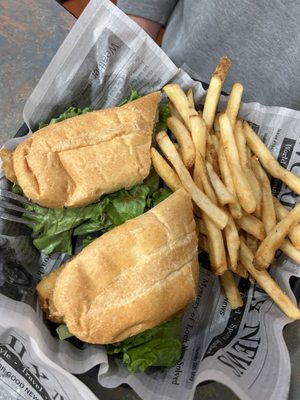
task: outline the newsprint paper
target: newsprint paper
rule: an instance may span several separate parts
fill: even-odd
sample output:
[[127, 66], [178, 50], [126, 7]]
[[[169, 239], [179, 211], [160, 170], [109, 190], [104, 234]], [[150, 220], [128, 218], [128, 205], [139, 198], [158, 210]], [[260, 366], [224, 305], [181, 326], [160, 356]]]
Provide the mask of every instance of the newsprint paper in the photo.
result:
[[[83, 373], [95, 366], [99, 366], [98, 380], [101, 385], [111, 388], [127, 382], [144, 400], [171, 400], [193, 399], [195, 387], [203, 381], [214, 380], [229, 386], [242, 400], [255, 399], [283, 400], [288, 396], [290, 373], [290, 361], [282, 333], [283, 326], [290, 322], [264, 292], [259, 287], [241, 279], [238, 283], [245, 306], [234, 311], [229, 308], [227, 301], [220, 289], [219, 280], [208, 271], [206, 254], [201, 254], [202, 267], [198, 295], [184, 315], [182, 327], [183, 357], [174, 368], [155, 371], [147, 374], [130, 374], [120, 361], [109, 361], [103, 346], [79, 345], [65, 341], [60, 342], [52, 335], [36, 303], [35, 286], [41, 277], [59, 266], [65, 257], [61, 254], [48, 257], [39, 254], [31, 244], [30, 232], [28, 228], [20, 224], [2, 221], [0, 227], [0, 399], [86, 400], [96, 398], [91, 391], [71, 374]], [[184, 70], [177, 68], [152, 40], [108, 0], [92, 0], [60, 48], [27, 102], [24, 111], [24, 120], [33, 131], [39, 121], [46, 121], [60, 113], [70, 106], [101, 108], [116, 105], [134, 89], [143, 94], [160, 89], [169, 81], [178, 82], [185, 88], [193, 87], [197, 102], [202, 102], [205, 93], [200, 83], [192, 80]], [[243, 104], [240, 116], [249, 121], [271, 150], [281, 165], [299, 175], [300, 159], [300, 112], [274, 107], [265, 107], [257, 103]], [[300, 277], [300, 268], [279, 253], [271, 273], [285, 292], [296, 301], [289, 282], [291, 277]], [[286, 206], [293, 207], [298, 198], [292, 191], [274, 179], [272, 183], [274, 192]], [[20, 139], [13, 139], [6, 144], [6, 148], [14, 148]], [[0, 187], [10, 187], [2, 173], [0, 181]]]

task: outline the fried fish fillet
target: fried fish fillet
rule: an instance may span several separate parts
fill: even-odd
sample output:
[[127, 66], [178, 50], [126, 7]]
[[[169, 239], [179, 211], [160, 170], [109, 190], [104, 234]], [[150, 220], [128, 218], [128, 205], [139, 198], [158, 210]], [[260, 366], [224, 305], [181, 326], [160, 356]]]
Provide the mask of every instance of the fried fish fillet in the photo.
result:
[[121, 107], [100, 110], [77, 116], [41, 129], [19, 144], [13, 153], [5, 149], [0, 151], [5, 174], [8, 179], [20, 185], [25, 195], [30, 199], [40, 205], [51, 208], [74, 207], [84, 206], [97, 200], [102, 194], [114, 192], [122, 188], [129, 188], [142, 181], [149, 173], [151, 163], [150, 150], [154, 125], [160, 93], [154, 92]]
[[184, 189], [180, 189], [149, 211], [113, 229], [91, 243], [70, 261], [64, 264], [56, 271], [43, 279], [37, 287], [40, 304], [48, 314], [50, 319], [66, 323], [70, 332], [83, 341], [90, 343], [102, 344], [118, 342], [167, 321], [193, 301], [196, 294], [198, 283], [197, 238], [191, 198]]

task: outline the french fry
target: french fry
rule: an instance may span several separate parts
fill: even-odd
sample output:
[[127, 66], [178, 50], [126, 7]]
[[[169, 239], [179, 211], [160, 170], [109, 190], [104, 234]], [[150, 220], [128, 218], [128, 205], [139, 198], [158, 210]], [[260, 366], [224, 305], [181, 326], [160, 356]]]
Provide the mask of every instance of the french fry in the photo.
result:
[[263, 240], [266, 236], [264, 224], [257, 218], [253, 215], [243, 212], [242, 216], [240, 219], [236, 220], [237, 225], [246, 232], [249, 233], [256, 238], [260, 240]]
[[212, 164], [212, 165], [215, 164], [215, 160], [214, 160], [210, 151], [209, 150], [209, 146], [207, 143], [206, 150], [206, 160]]
[[251, 188], [247, 179], [241, 166], [238, 152], [233, 132], [229, 118], [226, 114], [222, 114], [219, 119], [220, 125], [220, 129], [221, 139], [224, 149], [227, 161], [230, 169], [234, 184], [237, 195], [241, 206], [246, 212], [251, 213], [255, 212], [256, 206], [256, 201]]
[[156, 138], [158, 144], [166, 157], [175, 169], [182, 183], [185, 188], [190, 194], [197, 206], [209, 216], [219, 229], [224, 229], [227, 223], [228, 219], [226, 213], [218, 207], [197, 187], [187, 169], [184, 165], [179, 155], [170, 139], [166, 133], [162, 131], [158, 133]]
[[202, 216], [207, 234], [208, 244], [208, 253], [212, 271], [216, 275], [221, 275], [228, 269], [225, 249], [224, 242], [221, 230], [219, 229], [205, 212], [203, 212]]
[[209, 136], [211, 136], [211, 141], [213, 146], [214, 146], [216, 153], [217, 154], [218, 154], [219, 148], [219, 137], [215, 134]]
[[202, 174], [199, 157], [202, 156], [197, 152], [196, 151], [195, 163], [193, 169], [193, 180], [197, 187], [202, 191], [203, 191], [203, 186], [201, 174], [202, 176]]
[[183, 124], [175, 117], [169, 117], [167, 120], [167, 125], [170, 130], [174, 135], [179, 145], [179, 153], [181, 154], [182, 160], [184, 164], [187, 168], [191, 168], [195, 161], [195, 147], [192, 140], [190, 133], [187, 129], [184, 124]]
[[234, 272], [236, 272], [238, 264], [239, 259], [239, 255], [240, 241], [238, 230], [232, 217], [229, 212], [228, 214], [228, 222], [224, 229], [224, 234], [226, 246], [229, 258], [229, 268]]
[[206, 154], [206, 140], [207, 134], [206, 130], [207, 130], [204, 120], [198, 115], [193, 115], [190, 117], [191, 133], [192, 138], [195, 148], [195, 150], [201, 153], [201, 154], [204, 158]]
[[247, 247], [251, 250], [254, 255], [258, 247], [259, 243], [258, 239], [254, 237], [254, 236], [249, 233], [247, 233], [246, 236], [246, 243]]
[[232, 309], [236, 309], [243, 306], [243, 301], [241, 297], [240, 293], [233, 275], [231, 271], [227, 270], [224, 274], [220, 276], [220, 280], [222, 285], [229, 304], [231, 308]]
[[272, 299], [278, 306], [289, 318], [293, 320], [300, 319], [300, 311], [296, 305], [292, 301], [280, 288], [275, 281], [274, 281], [266, 270], [258, 271], [253, 265], [253, 256], [252, 252], [248, 248], [242, 240], [240, 251], [240, 258], [242, 263], [249, 273], [261, 287]]
[[[203, 211], [201, 214], [203, 226], [199, 223], [199, 230], [202, 229], [202, 233], [206, 235], [207, 239], [206, 239], [206, 247], [209, 258], [212, 271], [215, 275], [220, 275], [224, 273], [227, 269], [227, 265], [226, 254], [223, 237], [221, 231], [211, 220]], [[196, 161], [194, 167], [194, 180], [200, 189], [201, 188], [211, 201], [215, 204], [217, 204], [217, 199], [209, 180], [204, 160], [200, 153], [196, 152]], [[202, 243], [203, 247], [205, 245]]]
[[[212, 271], [215, 275], [220, 275], [224, 273], [227, 269], [227, 263], [225, 247], [223, 237], [221, 231], [211, 220], [208, 215], [203, 212], [202, 214], [202, 218], [204, 226], [204, 231], [207, 237], [208, 253]], [[217, 198], [212, 187], [208, 177], [205, 163], [203, 158], [200, 153], [196, 153], [196, 161], [194, 167], [194, 180], [196, 183], [199, 182], [199, 186], [213, 203], [217, 205]]]
[[208, 235], [207, 234], [205, 226], [202, 218], [196, 218], [199, 229], [199, 234], [202, 234], [204, 236]]
[[201, 234], [199, 234], [198, 237], [198, 244], [199, 248], [206, 252], [207, 253], [209, 253], [209, 249], [207, 237]]
[[231, 204], [235, 203], [235, 199], [229, 192], [219, 177], [215, 172], [211, 164], [207, 161], [206, 164], [207, 171], [208, 173], [209, 179], [216, 194], [218, 201], [218, 202], [222, 207], [226, 204]]
[[208, 197], [214, 204], [217, 204], [217, 197], [211, 184], [208, 174], [207, 170], [206, 165], [202, 156], [200, 153], [196, 153], [196, 161], [194, 166], [194, 170], [193, 177], [195, 182], [200, 189], [204, 191], [204, 192]]
[[177, 84], [173, 83], [175, 84], [167, 84], [167, 85], [163, 87], [163, 90], [166, 94], [177, 110], [183, 120], [185, 125], [190, 131], [190, 115], [197, 114], [197, 112], [196, 111], [191, 109], [187, 98], [184, 92], [181, 87]]
[[242, 214], [242, 210], [238, 201], [237, 198], [233, 181], [230, 170], [228, 165], [223, 146], [220, 143], [218, 150], [218, 161], [221, 175], [222, 179], [226, 186], [228, 191], [232, 194], [235, 199], [235, 203], [229, 205], [229, 209], [234, 219], [238, 219], [241, 218]]
[[251, 161], [248, 157], [248, 153], [247, 149], [246, 140], [243, 130], [243, 123], [241, 120], [237, 120], [235, 125], [234, 132], [235, 139], [239, 155], [241, 166], [250, 185], [253, 191], [254, 196], [256, 201], [256, 206], [255, 215], [260, 217], [261, 213], [262, 193], [258, 180], [251, 168]]
[[245, 267], [242, 265], [240, 261], [239, 262], [236, 269], [235, 273], [239, 276], [245, 279], [249, 278], [249, 274]]
[[231, 65], [231, 61], [226, 57], [222, 57], [219, 61], [218, 65], [212, 75], [209, 86], [207, 92], [203, 110], [203, 118], [206, 124], [209, 133], [211, 131], [213, 124], [218, 104], [221, 92], [224, 82], [229, 70]]
[[258, 158], [263, 166], [270, 175], [282, 181], [291, 189], [296, 193], [300, 195], [300, 178], [289, 171], [282, 167], [274, 157], [267, 147], [261, 140], [246, 121], [244, 121], [244, 131], [246, 138], [247, 143], [250, 148], [253, 152]]
[[236, 144], [239, 156], [241, 166], [243, 168], [247, 167], [248, 162], [247, 147], [246, 140], [245, 136], [243, 132], [243, 121], [241, 120], [237, 120], [235, 125], [234, 126], [233, 130]]
[[192, 88], [189, 88], [186, 94], [186, 96], [188, 100], [189, 105], [191, 109], [195, 109], [195, 104], [194, 99], [193, 92]]
[[[285, 217], [287, 216], [289, 211], [284, 206], [277, 198], [273, 197], [273, 201], [277, 220], [280, 221]], [[300, 250], [300, 224], [298, 224], [292, 228], [288, 234], [289, 238], [294, 246], [296, 247], [296, 249]]]
[[179, 144], [176, 142], [174, 142], [174, 146], [179, 153], [180, 148]]
[[225, 111], [229, 118], [231, 124], [234, 129], [235, 124], [238, 114], [241, 102], [242, 95], [243, 91], [243, 85], [237, 82], [233, 84], [229, 97], [226, 109], [226, 111]]
[[209, 134], [207, 136], [206, 156], [207, 161], [212, 165], [215, 172], [220, 173], [218, 162], [218, 154], [216, 149], [212, 138], [215, 135]]
[[257, 159], [254, 165], [256, 174], [259, 180], [262, 191], [262, 221], [265, 227], [266, 234], [269, 234], [276, 224], [276, 217], [275, 208], [273, 202], [273, 197], [271, 189], [270, 181], [267, 175], [261, 166]]
[[168, 108], [169, 106], [170, 113], [172, 117], [175, 117], [183, 123], [184, 123], [184, 122], [176, 108], [170, 100], [168, 103]]
[[173, 191], [175, 191], [181, 187], [182, 187], [182, 184], [177, 174], [173, 169], [161, 155], [156, 149], [152, 147], [151, 150], [151, 155], [153, 166], [158, 175], [160, 176], [169, 188]]
[[219, 122], [220, 113], [218, 113], [215, 115], [213, 127], [216, 134], [217, 132], [217, 135], [220, 131], [220, 127]]
[[282, 244], [281, 243], [280, 250], [286, 255], [294, 261], [295, 263], [300, 264], [300, 250], [299, 250], [287, 239], [285, 239]]
[[275, 225], [275, 226], [271, 231], [261, 243], [258, 248], [255, 254], [254, 261], [254, 267], [260, 270], [268, 268], [273, 260], [276, 251], [282, 244], [284, 240], [291, 228], [297, 224], [300, 220], [300, 203], [298, 203], [289, 213], [288, 215]]

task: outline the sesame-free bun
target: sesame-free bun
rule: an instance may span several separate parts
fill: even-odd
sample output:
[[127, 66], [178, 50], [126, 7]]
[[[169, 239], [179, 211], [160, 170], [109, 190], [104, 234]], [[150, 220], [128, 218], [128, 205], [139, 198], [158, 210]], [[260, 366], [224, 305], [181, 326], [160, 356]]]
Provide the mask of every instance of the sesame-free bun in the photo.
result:
[[[37, 287], [40, 302], [50, 319], [64, 322], [71, 333], [83, 341], [96, 344], [104, 344], [118, 342], [165, 322], [184, 309], [195, 298], [198, 282], [197, 239], [192, 202], [187, 192], [183, 189], [179, 189], [148, 212], [113, 229], [92, 242], [70, 261], [61, 266], [55, 276], [45, 277]], [[47, 299], [42, 297], [40, 287], [47, 287]], [[44, 306], [51, 304], [51, 309]]]
[[91, 112], [68, 119], [41, 129], [19, 144], [12, 154], [2, 150], [3, 168], [7, 178], [20, 185], [25, 195], [34, 202], [45, 207], [55, 208], [84, 206], [97, 200], [102, 194], [114, 192], [122, 188], [129, 188], [142, 181], [149, 173], [151, 163], [150, 150], [154, 125], [160, 93], [154, 92], [123, 106]]

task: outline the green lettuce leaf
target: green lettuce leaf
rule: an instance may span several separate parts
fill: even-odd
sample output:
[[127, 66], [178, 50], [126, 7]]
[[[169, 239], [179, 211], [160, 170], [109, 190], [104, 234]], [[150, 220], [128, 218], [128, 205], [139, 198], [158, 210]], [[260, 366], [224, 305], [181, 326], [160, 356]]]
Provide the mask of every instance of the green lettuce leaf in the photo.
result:
[[51, 235], [45, 234], [40, 234], [37, 238], [33, 239], [33, 243], [36, 248], [42, 252], [47, 255], [52, 254], [58, 252], [62, 252], [71, 255], [72, 253], [72, 240], [71, 242], [72, 235], [72, 231], [65, 231], [60, 233]]
[[57, 117], [51, 119], [48, 123], [44, 122], [40, 122], [38, 125], [38, 129], [40, 129], [52, 124], [59, 122], [78, 115], [85, 114], [85, 113], [93, 111], [93, 109], [89, 107], [86, 107], [83, 109], [73, 107], [69, 107], [66, 111]]
[[132, 101], [136, 100], [141, 97], [137, 91], [135, 90], [131, 90], [130, 96], [127, 98], [126, 98], [119, 103], [118, 106], [122, 106]]
[[[72, 254], [72, 238], [76, 236], [86, 235], [95, 232], [99, 232], [99, 235], [125, 222], [142, 214], [172, 193], [167, 188], [159, 188], [159, 177], [153, 171], [143, 184], [139, 184], [128, 190], [123, 189], [115, 193], [103, 196], [98, 202], [85, 207], [60, 209], [51, 209], [40, 206], [36, 204], [25, 205], [26, 210], [34, 212], [34, 216], [25, 215], [23, 216], [34, 223], [33, 228], [34, 237], [33, 243], [37, 249], [48, 255], [57, 252], [63, 252], [70, 255]], [[18, 186], [14, 184], [13, 191], [20, 194], [22, 192]]]
[[161, 103], [158, 105], [159, 117], [158, 121], [156, 124], [155, 131], [158, 132], [163, 131], [167, 131], [167, 118], [169, 118], [171, 114], [170, 115], [170, 110], [168, 104]]
[[75, 336], [69, 332], [67, 325], [63, 323], [64, 324], [60, 324], [56, 329], [56, 331], [58, 335], [60, 340], [64, 340], [68, 338]]
[[[133, 373], [138, 371], [143, 372], [150, 367], [174, 367], [181, 358], [182, 348], [180, 337], [180, 319], [176, 318], [172, 320], [134, 336], [115, 344], [105, 345], [109, 355], [121, 357], [128, 370]], [[73, 336], [64, 323], [55, 328], [60, 340], [64, 340]]]
[[180, 327], [180, 319], [176, 318], [157, 327], [155, 327], [135, 336], [129, 338], [119, 343], [108, 345], [107, 348], [108, 354], [113, 355], [117, 354], [121, 356], [129, 371], [134, 372], [140, 371], [143, 372], [149, 367], [173, 367], [180, 360], [181, 354]]

